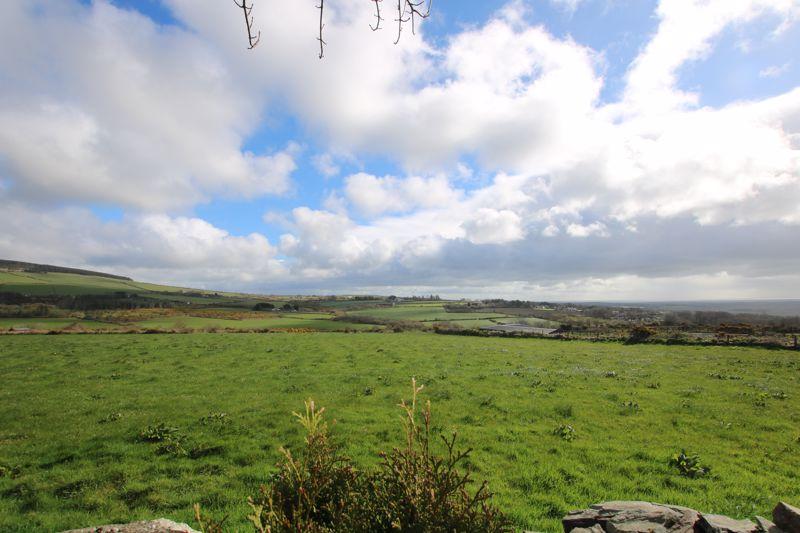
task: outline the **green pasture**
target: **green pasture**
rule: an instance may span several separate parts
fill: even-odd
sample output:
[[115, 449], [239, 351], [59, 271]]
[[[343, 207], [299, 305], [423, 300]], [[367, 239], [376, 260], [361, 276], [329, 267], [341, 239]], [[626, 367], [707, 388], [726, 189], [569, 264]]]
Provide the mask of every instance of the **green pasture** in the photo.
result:
[[375, 327], [368, 324], [353, 324], [344, 322], [332, 321], [329, 316], [318, 314], [295, 315], [236, 320], [182, 316], [160, 318], [132, 323], [132, 326], [141, 328], [169, 330], [179, 328], [203, 329], [208, 328], [226, 328], [243, 330], [254, 329], [293, 329], [298, 328], [322, 331], [353, 329], [371, 329]]
[[[564, 513], [606, 499], [639, 499], [671, 503], [738, 517], [767, 516], [777, 500], [800, 503], [800, 353], [749, 348], [634, 345], [536, 339], [476, 338], [419, 333], [199, 334], [181, 335], [0, 336], [0, 531], [56, 531], [83, 526], [165, 516], [191, 524], [194, 501], [219, 518], [227, 514], [230, 531], [248, 531], [246, 498], [268, 479], [282, 446], [298, 452], [303, 434], [290, 412], [302, 409], [303, 398], [313, 397], [323, 407], [334, 431], [358, 465], [376, 463], [379, 452], [401, 442], [399, 399], [409, 396], [411, 376], [426, 386], [422, 398], [432, 400], [435, 432], [458, 431], [462, 446], [474, 448], [469, 463], [477, 479], [488, 479], [498, 503], [520, 528], [557, 532]], [[177, 428], [189, 456], [175, 456], [137, 438], [141, 429], [161, 423]], [[668, 465], [668, 457], [684, 448], [712, 468], [709, 478], [689, 479]], [[553, 433], [564, 424], [574, 427], [574, 441]]]
[[492, 318], [515, 318], [505, 314], [493, 313], [453, 313], [446, 311], [441, 303], [432, 304], [428, 303], [421, 304], [402, 304], [394, 306], [378, 307], [347, 312], [348, 315], [394, 320], [433, 322], [434, 321], [450, 321], [470, 319], [477, 320], [484, 320]]
[[71, 318], [0, 318], [0, 330], [16, 328], [25, 328], [35, 330], [60, 330], [73, 325], [77, 324], [86, 329], [112, 329], [116, 327], [114, 324], [94, 321]]

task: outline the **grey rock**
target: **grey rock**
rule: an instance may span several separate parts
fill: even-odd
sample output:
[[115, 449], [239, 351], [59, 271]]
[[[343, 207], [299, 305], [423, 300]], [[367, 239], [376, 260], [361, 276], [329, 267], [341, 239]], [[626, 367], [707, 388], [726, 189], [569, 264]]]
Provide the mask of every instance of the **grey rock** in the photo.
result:
[[756, 524], [749, 520], [736, 520], [722, 515], [702, 514], [698, 526], [699, 531], [706, 533], [759, 533], [760, 529]]
[[756, 516], [755, 519], [757, 525], [762, 533], [785, 533], [772, 522], [771, 521], [759, 516]]
[[800, 509], [799, 509], [784, 502], [779, 502], [773, 510], [773, 521], [778, 527], [787, 533], [800, 533]]
[[571, 531], [571, 533], [605, 533], [601, 526], [599, 525], [595, 525], [589, 528], [576, 528]]
[[614, 501], [593, 505], [588, 509], [571, 512], [561, 520], [565, 531], [569, 533], [580, 528], [591, 528], [598, 525], [605, 531], [611, 533], [693, 533], [695, 524], [699, 518], [699, 514], [694, 510], [683, 507], [657, 504], [639, 501]]
[[66, 531], [62, 533], [200, 533], [183, 523], [177, 523], [167, 519], [162, 518], [156, 520], [135, 522], [127, 524], [116, 524], [84, 528]]

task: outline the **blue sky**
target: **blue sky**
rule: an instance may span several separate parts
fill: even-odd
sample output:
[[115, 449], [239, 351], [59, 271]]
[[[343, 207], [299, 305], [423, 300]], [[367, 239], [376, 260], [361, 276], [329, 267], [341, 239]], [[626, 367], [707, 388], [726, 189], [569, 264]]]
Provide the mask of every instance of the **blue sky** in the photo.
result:
[[[255, 0], [256, 25], [263, 33], [262, 45], [248, 52], [240, 12], [211, 0], [69, 0], [3, 6], [0, 105], [0, 198], [6, 205], [0, 256], [113, 270], [151, 281], [268, 292], [442, 292], [452, 296], [511, 295], [555, 299], [663, 299], [800, 296], [799, 258], [783, 250], [800, 220], [800, 68], [795, 57], [800, 44], [800, 2], [789, 0], [710, 1], [645, 0], [438, 1], [416, 37], [407, 30], [396, 47], [390, 19], [381, 33], [369, 32], [371, 7], [355, 0], [328, 2], [326, 58], [316, 59], [314, 2]], [[740, 242], [763, 237], [773, 244], [756, 255]], [[694, 249], [690, 259], [678, 247], [654, 260], [653, 243]], [[47, 28], [43, 42], [28, 42], [29, 34]]]

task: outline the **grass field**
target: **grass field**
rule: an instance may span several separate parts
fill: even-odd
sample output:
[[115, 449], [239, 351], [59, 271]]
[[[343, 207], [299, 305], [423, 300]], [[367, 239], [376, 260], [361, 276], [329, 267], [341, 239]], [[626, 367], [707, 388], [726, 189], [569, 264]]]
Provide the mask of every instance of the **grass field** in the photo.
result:
[[374, 329], [374, 326], [366, 324], [355, 324], [332, 321], [329, 316], [309, 313], [298, 316], [291, 315], [285, 316], [254, 319], [230, 320], [223, 319], [192, 317], [170, 317], [136, 322], [131, 325], [136, 327], [168, 330], [185, 327], [200, 330], [213, 327], [245, 330], [252, 329], [310, 329], [318, 331], [326, 331], [350, 329]]
[[34, 330], [61, 330], [78, 323], [82, 328], [96, 330], [114, 329], [115, 325], [89, 320], [80, 320], [72, 318], [0, 318], [0, 330], [15, 328], [26, 328]]
[[10, 291], [38, 295], [102, 294], [120, 291], [134, 292], [149, 292], [153, 291], [166, 292], [180, 292], [179, 288], [103, 277], [51, 272], [47, 273], [7, 272], [0, 271], [0, 291]]
[[383, 319], [415, 321], [424, 322], [447, 321], [453, 321], [469, 319], [473, 320], [500, 319], [514, 319], [507, 314], [489, 313], [451, 313], [446, 311], [441, 303], [428, 303], [418, 304], [414, 303], [397, 305], [392, 307], [379, 307], [348, 312], [348, 315], [371, 317]]
[[[198, 501], [217, 516], [228, 514], [231, 530], [247, 531], [245, 498], [268, 478], [281, 446], [298, 449], [302, 431], [291, 415], [309, 395], [325, 407], [350, 455], [363, 466], [376, 462], [378, 453], [400, 439], [398, 400], [407, 396], [412, 375], [426, 386], [424, 396], [432, 400], [436, 428], [445, 432], [457, 427], [463, 445], [475, 448], [471, 461], [478, 479], [489, 479], [497, 501], [521, 527], [543, 531], [560, 531], [559, 519], [566, 511], [608, 499], [642, 499], [673, 503], [738, 517], [767, 515], [777, 500], [800, 501], [800, 395], [800, 361], [796, 352], [747, 348], [681, 347], [445, 336], [423, 333], [383, 334], [320, 333], [56, 336], [3, 336], [0, 344], [0, 531], [53, 531], [86, 525], [165, 516], [191, 522], [191, 504]], [[161, 422], [179, 429], [193, 458], [157, 453], [157, 445], [140, 441], [137, 436], [144, 427]], [[683, 478], [667, 464], [669, 456], [683, 448], [698, 453], [713, 470], [709, 479]], [[574, 426], [576, 438], [567, 442], [552, 432], [562, 424]]]

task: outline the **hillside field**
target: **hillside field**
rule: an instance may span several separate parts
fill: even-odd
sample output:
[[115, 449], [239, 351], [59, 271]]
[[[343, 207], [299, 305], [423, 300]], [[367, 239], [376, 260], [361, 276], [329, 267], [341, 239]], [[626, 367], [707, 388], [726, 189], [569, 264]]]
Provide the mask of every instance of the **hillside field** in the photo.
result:
[[[777, 500], [800, 501], [800, 358], [797, 352], [751, 348], [638, 345], [533, 339], [476, 338], [419, 333], [199, 334], [173, 335], [0, 335], [0, 531], [55, 531], [87, 525], [165, 516], [192, 524], [192, 504], [197, 501], [218, 518], [227, 514], [230, 530], [247, 532], [245, 499], [269, 478], [282, 446], [299, 450], [302, 432], [292, 415], [309, 396], [323, 406], [347, 452], [362, 466], [376, 462], [378, 452], [400, 442], [399, 399], [409, 396], [411, 376], [426, 386], [422, 397], [432, 400], [435, 429], [447, 433], [456, 428], [462, 445], [475, 448], [470, 461], [477, 479], [488, 479], [498, 502], [520, 528], [560, 532], [560, 519], [567, 511], [608, 499], [640, 499], [672, 503], [737, 517], [767, 516]], [[161, 423], [178, 429], [189, 457], [178, 457], [138, 438], [144, 428]], [[710, 478], [685, 478], [667, 464], [670, 456], [683, 448], [699, 455], [712, 470]], [[574, 427], [575, 439], [567, 442], [553, 432], [563, 424]]]

